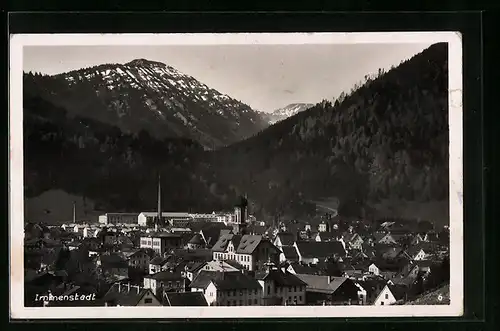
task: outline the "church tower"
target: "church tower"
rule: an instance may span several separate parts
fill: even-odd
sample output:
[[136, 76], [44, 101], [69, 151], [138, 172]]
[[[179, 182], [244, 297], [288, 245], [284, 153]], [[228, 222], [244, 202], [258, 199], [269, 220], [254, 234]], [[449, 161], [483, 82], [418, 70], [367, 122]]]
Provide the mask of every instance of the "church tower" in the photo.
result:
[[245, 196], [240, 197], [234, 208], [235, 217], [233, 225], [233, 232], [236, 234], [242, 234], [242, 233], [246, 227], [248, 219], [248, 201], [245, 194]]

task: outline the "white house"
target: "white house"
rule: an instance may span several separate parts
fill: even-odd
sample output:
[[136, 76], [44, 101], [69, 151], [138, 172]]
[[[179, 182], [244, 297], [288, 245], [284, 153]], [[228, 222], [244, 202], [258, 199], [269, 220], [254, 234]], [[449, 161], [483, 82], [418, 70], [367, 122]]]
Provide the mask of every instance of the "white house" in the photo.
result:
[[400, 301], [405, 299], [406, 293], [403, 287], [389, 284], [384, 287], [375, 300], [373, 305], [378, 306], [388, 305], [392, 305]]
[[288, 305], [304, 305], [306, 301], [306, 283], [295, 275], [287, 271], [276, 268], [272, 268], [264, 272], [259, 272], [255, 276], [263, 290], [263, 299], [271, 301], [275, 304]]
[[380, 275], [380, 270], [373, 262], [369, 267], [368, 269], [369, 273], [373, 274], [374, 275], [378, 275], [376, 276]]
[[201, 271], [193, 280], [190, 286], [192, 292], [202, 292], [207, 302], [210, 306], [249, 306], [262, 304], [262, 289], [258, 281], [246, 274], [238, 272], [223, 272]]

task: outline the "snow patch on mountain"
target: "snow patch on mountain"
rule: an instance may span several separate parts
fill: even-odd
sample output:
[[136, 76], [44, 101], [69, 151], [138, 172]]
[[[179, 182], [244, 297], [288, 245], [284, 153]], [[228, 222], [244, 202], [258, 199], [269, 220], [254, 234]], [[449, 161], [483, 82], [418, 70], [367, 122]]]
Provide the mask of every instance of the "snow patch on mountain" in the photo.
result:
[[289, 117], [293, 116], [314, 106], [314, 104], [304, 103], [294, 103], [278, 109], [269, 114], [267, 117], [268, 122], [272, 125]]

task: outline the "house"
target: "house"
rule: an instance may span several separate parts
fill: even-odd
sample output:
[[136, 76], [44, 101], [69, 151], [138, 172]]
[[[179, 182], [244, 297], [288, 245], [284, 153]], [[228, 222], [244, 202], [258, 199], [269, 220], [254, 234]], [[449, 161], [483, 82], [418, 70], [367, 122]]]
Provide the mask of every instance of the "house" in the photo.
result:
[[411, 246], [407, 248], [404, 252], [404, 253], [409, 260], [414, 260], [416, 261], [425, 260], [428, 256], [424, 250], [424, 249], [417, 245], [418, 246]]
[[[192, 220], [192, 217], [188, 213], [178, 212], [161, 212], [161, 223], [164, 224], [170, 223], [172, 219], [183, 220]], [[139, 226], [147, 226], [154, 223], [158, 217], [158, 212], [140, 212], [137, 218]]]
[[219, 260], [221, 261], [212, 261], [204, 263], [200, 268], [199, 271], [204, 271], [225, 272], [240, 272], [245, 269], [245, 268], [237, 263], [234, 263], [234, 261], [228, 260], [229, 261], [225, 261]]
[[365, 291], [366, 295], [364, 299], [364, 304], [372, 305], [375, 301], [382, 290], [387, 285], [387, 281], [385, 279], [379, 278], [371, 278], [360, 281], [355, 282], [360, 285]]
[[180, 234], [164, 233], [155, 233], [145, 236], [141, 236], [140, 241], [140, 248], [149, 248], [154, 250], [158, 255], [163, 255], [173, 249], [182, 248], [182, 237]]
[[186, 286], [186, 279], [182, 275], [180, 271], [173, 271], [167, 270], [165, 271], [161, 271], [157, 273], [152, 275], [148, 275], [144, 276], [144, 288], [152, 290], [155, 295], [159, 298], [163, 298], [163, 292], [185, 292]]
[[398, 265], [386, 263], [385, 261], [377, 261], [379, 262], [374, 262], [369, 265], [368, 269], [368, 273], [369, 273], [376, 276], [382, 276], [387, 278], [391, 278], [396, 274], [399, 269]]
[[138, 213], [105, 213], [107, 214], [100, 215], [98, 219], [100, 224], [109, 225], [114, 224], [112, 225], [121, 224], [137, 224], [138, 220]]
[[161, 302], [154, 294], [151, 289], [146, 289], [137, 285], [132, 285], [129, 283], [123, 284], [119, 282], [114, 284], [113, 284], [106, 294], [104, 296], [103, 300], [105, 306], [162, 306]]
[[290, 262], [298, 262], [299, 260], [299, 256], [295, 247], [293, 246], [283, 246], [281, 249], [282, 252], [280, 253], [279, 258], [280, 263], [287, 261]]
[[339, 277], [315, 275], [304, 275], [298, 274], [297, 277], [307, 284], [306, 291], [307, 304], [314, 305], [324, 304], [325, 305], [357, 305], [363, 303], [358, 292], [363, 291], [351, 279], [344, 277]]
[[202, 226], [202, 227], [199, 231], [199, 233], [203, 239], [206, 248], [212, 248], [217, 242], [222, 235], [228, 234], [232, 234], [232, 227], [226, 226], [222, 223], [210, 223]]
[[98, 238], [92, 237], [88, 238], [83, 239], [82, 243], [82, 247], [83, 246], [87, 247], [89, 251], [93, 251], [96, 252], [100, 249], [102, 245], [102, 241]]
[[263, 305], [304, 305], [306, 298], [306, 283], [295, 275], [286, 270], [271, 266], [265, 271], [257, 272], [255, 276], [263, 290]]
[[184, 273], [186, 278], [190, 281], [192, 282], [193, 280], [198, 274], [201, 269], [205, 264], [207, 262], [190, 262], [185, 265], [185, 269]]
[[268, 240], [258, 235], [242, 235], [226, 234], [221, 236], [212, 249], [213, 255], [213, 259], [218, 261], [233, 260], [244, 266], [247, 270], [252, 271], [259, 269], [268, 261], [272, 261], [278, 264], [280, 251]]
[[151, 256], [153, 255], [148, 253], [145, 249], [140, 249], [124, 253], [125, 257], [125, 258], [128, 262], [129, 267], [141, 270], [142, 271], [147, 272], [149, 271]]
[[209, 306], [242, 306], [261, 305], [262, 299], [262, 288], [257, 280], [244, 273], [236, 272], [223, 272], [201, 271], [193, 280], [190, 286], [192, 292], [202, 292]]
[[282, 247], [286, 246], [287, 247], [293, 247], [294, 242], [296, 241], [296, 237], [294, 234], [286, 232], [281, 232], [277, 234], [275, 239], [274, 239], [273, 243], [278, 249], [282, 250]]
[[296, 242], [294, 245], [296, 249], [299, 256], [299, 261], [303, 263], [310, 264], [315, 264], [328, 258], [336, 256], [341, 260], [346, 257], [346, 252], [342, 242], [338, 241], [322, 242], [316, 242], [313, 241], [309, 242]]
[[102, 254], [97, 261], [97, 266], [99, 266], [105, 276], [123, 279], [128, 277], [128, 263], [125, 259], [120, 256], [116, 254]]
[[382, 244], [391, 245], [395, 245], [397, 244], [397, 240], [390, 234], [392, 233], [386, 233], [383, 237], [378, 240], [377, 243]]
[[348, 246], [351, 250], [362, 250], [362, 246], [364, 242], [363, 238], [360, 235], [356, 233], [355, 233], [350, 236], [344, 239]]
[[204, 248], [206, 244], [201, 234], [197, 233], [188, 241], [187, 246], [188, 249], [197, 249]]
[[420, 234], [422, 233], [418, 233], [414, 235], [410, 242], [410, 245], [415, 246], [415, 245], [419, 245], [420, 243], [424, 242], [424, 237], [425, 235]]
[[315, 234], [314, 239], [315, 241], [320, 242], [336, 241], [342, 238], [340, 232], [336, 231], [333, 232], [319, 232]]
[[149, 274], [154, 274], [159, 272], [163, 270], [165, 270], [165, 268], [164, 268], [168, 261], [168, 258], [163, 257], [161, 256], [157, 256], [150, 260], [149, 265]]
[[377, 306], [388, 305], [392, 305], [402, 301], [406, 301], [408, 289], [406, 286], [392, 285], [387, 284], [378, 295], [373, 304], [373, 305]]
[[185, 292], [181, 293], [171, 292], [165, 292], [165, 306], [178, 307], [188, 307], [205, 306], [209, 306], [202, 292]]

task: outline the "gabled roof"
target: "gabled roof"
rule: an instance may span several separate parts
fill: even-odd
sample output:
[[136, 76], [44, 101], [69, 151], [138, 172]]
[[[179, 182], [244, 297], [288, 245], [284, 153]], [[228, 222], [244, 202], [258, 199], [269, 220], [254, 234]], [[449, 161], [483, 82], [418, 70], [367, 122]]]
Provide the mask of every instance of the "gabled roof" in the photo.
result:
[[224, 233], [225, 235], [227, 231], [231, 231], [230, 227], [226, 226], [222, 223], [207, 223], [209, 224], [204, 224], [199, 230], [199, 232], [203, 237], [209, 247], [214, 246], [222, 236]]
[[298, 274], [297, 277], [301, 279], [305, 283], [307, 284], [307, 290], [316, 292], [329, 293], [333, 293], [345, 282], [350, 280], [345, 277], [338, 277], [315, 275], [306, 275]]
[[199, 245], [203, 245], [205, 244], [202, 236], [198, 233], [193, 236], [192, 237], [188, 242], [190, 244]]
[[168, 262], [168, 258], [165, 258], [161, 256], [157, 256], [151, 260], [149, 264], [152, 265], [157, 265], [162, 266]]
[[122, 284], [114, 283], [105, 295], [103, 300], [106, 302], [112, 301], [116, 304], [122, 306], [136, 306], [148, 291], [153, 297], [154, 295], [150, 289], [145, 289], [141, 287], [137, 286], [129, 286], [126, 284]]
[[305, 282], [295, 275], [287, 271], [283, 271], [279, 269], [275, 269], [263, 272], [259, 272], [255, 274], [255, 279], [268, 281], [271, 280], [275, 282], [279, 286], [300, 286], [305, 285]]
[[387, 285], [387, 281], [383, 279], [377, 278], [373, 278], [361, 281], [357, 281], [357, 282], [367, 293], [367, 295], [371, 297], [372, 295], [377, 294], [379, 290], [380, 291]]
[[297, 261], [299, 260], [299, 256], [297, 252], [295, 247], [291, 246], [283, 246], [281, 249], [284, 255], [286, 260], [291, 261]]
[[232, 242], [234, 247], [237, 254], [252, 254], [254, 251], [263, 240], [263, 237], [259, 235], [243, 235], [225, 234], [227, 235], [222, 235], [212, 249], [215, 252], [225, 252], [229, 243]]
[[408, 287], [401, 285], [387, 285], [387, 286], [397, 301], [404, 299], [408, 291]]
[[191, 288], [201, 288], [206, 289], [209, 284], [212, 283], [216, 286], [217, 289], [225, 291], [226, 290], [253, 289], [262, 289], [258, 281], [247, 275], [243, 273], [239, 272], [217, 272], [207, 271], [203, 270], [195, 277], [190, 285]]
[[313, 258], [324, 259], [332, 256], [335, 254], [344, 258], [346, 254], [344, 247], [340, 241], [318, 242], [308, 241], [310, 242], [297, 242], [296, 244], [301, 257], [306, 258]]
[[166, 292], [165, 295], [166, 301], [168, 306], [209, 306], [202, 292], [186, 292], [182, 293], [170, 292]]
[[296, 238], [295, 237], [292, 233], [286, 232], [281, 232], [277, 234], [277, 239], [278, 237], [280, 241], [283, 246], [292, 246], [294, 243]]
[[298, 274], [305, 274], [318, 275], [323, 274], [323, 271], [317, 267], [315, 266], [311, 266], [300, 263], [292, 263], [291, 266], [297, 275]]
[[110, 268], [128, 268], [128, 263], [122, 257], [117, 254], [111, 254], [107, 255], [102, 255], [100, 256], [101, 264], [102, 266]]
[[162, 281], [177, 281], [183, 278], [179, 271], [175, 272], [170, 271], [166, 270], [168, 271], [161, 271], [152, 275], [145, 275], [144, 278], [155, 279], [153, 280]]

